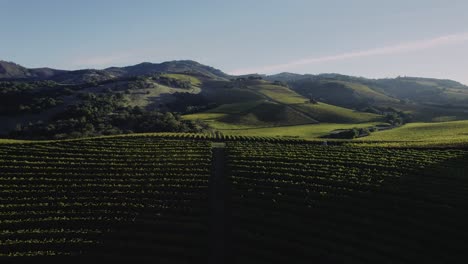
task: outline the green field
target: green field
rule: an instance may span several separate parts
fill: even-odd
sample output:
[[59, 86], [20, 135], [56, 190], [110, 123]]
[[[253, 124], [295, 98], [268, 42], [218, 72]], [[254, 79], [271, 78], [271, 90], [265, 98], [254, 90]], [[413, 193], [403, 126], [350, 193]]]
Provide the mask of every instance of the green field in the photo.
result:
[[452, 122], [428, 123], [410, 123], [398, 128], [386, 131], [377, 132], [368, 137], [363, 138], [360, 140], [379, 141], [416, 141], [435, 142], [439, 141], [444, 142], [450, 141], [455, 142], [464, 141], [468, 141], [468, 121], [454, 121]]
[[266, 84], [257, 85], [249, 86], [249, 89], [258, 92], [275, 101], [285, 104], [302, 104], [308, 101], [307, 99], [291, 90], [285, 87], [280, 86], [276, 85]]
[[221, 132], [226, 135], [249, 136], [272, 137], [287, 137], [307, 139], [312, 140], [328, 134], [334, 130], [343, 129], [360, 128], [369, 127], [379, 124], [377, 123], [346, 124], [337, 124], [321, 123], [319, 124], [302, 125], [294, 126], [271, 127], [265, 128], [224, 129], [220, 129]]
[[[381, 122], [347, 123], [324, 123], [312, 124], [294, 125], [282, 125], [274, 126], [270, 123], [252, 122], [226, 122], [226, 118], [230, 114], [220, 113], [216, 113], [216, 109], [207, 112], [187, 115], [183, 117], [188, 120], [194, 120], [199, 119], [204, 121], [215, 129], [226, 135], [251, 136], [274, 137], [292, 137], [308, 139], [316, 139], [322, 136], [326, 135], [335, 130], [342, 129], [360, 128], [371, 127], [382, 123]], [[227, 106], [222, 106], [223, 112], [234, 112], [238, 109], [237, 105], [229, 105], [229, 111]]]
[[[464, 145], [468, 144], [468, 121], [451, 121], [447, 122], [419, 123], [409, 123], [397, 128], [373, 133], [369, 136], [355, 139], [356, 142], [369, 142], [379, 143], [397, 142], [393, 145], [436, 145], [441, 146], [445, 144], [452, 146], [460, 144]], [[211, 126], [226, 135], [273, 137], [293, 137], [311, 140], [319, 138], [335, 130], [344, 129], [371, 127], [382, 123], [378, 122], [356, 123], [325, 123], [284, 126], [264, 126], [257, 124], [248, 125], [246, 124], [233, 124], [221, 121], [227, 115], [219, 113], [199, 113], [201, 114], [188, 115], [184, 117], [191, 120], [200, 119], [205, 121]]]
[[356, 111], [350, 109], [332, 105], [323, 103], [312, 104], [308, 103], [304, 104], [294, 105], [294, 109], [295, 108], [304, 112], [316, 120], [323, 122], [348, 123], [352, 123], [375, 122], [383, 120], [382, 116], [375, 114]]

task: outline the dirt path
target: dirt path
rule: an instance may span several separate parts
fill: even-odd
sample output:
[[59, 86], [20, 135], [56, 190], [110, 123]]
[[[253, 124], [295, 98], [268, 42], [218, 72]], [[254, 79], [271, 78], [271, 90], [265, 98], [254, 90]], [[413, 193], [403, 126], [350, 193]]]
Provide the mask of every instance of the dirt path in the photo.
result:
[[212, 173], [210, 181], [210, 208], [211, 212], [210, 219], [210, 248], [209, 263], [232, 263], [232, 257], [230, 253], [231, 230], [230, 219], [230, 187], [225, 172], [226, 162], [225, 147], [225, 143], [212, 143]]

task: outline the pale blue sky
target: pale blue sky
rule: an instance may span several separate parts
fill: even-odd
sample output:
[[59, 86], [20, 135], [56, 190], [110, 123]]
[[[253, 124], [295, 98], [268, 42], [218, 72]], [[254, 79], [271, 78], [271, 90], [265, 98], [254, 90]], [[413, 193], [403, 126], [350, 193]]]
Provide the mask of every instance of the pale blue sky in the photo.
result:
[[0, 59], [16, 62], [28, 67], [49, 67], [71, 69], [130, 65], [145, 61], [156, 62], [178, 59], [192, 59], [215, 67], [229, 73], [245, 73], [249, 72], [274, 73], [285, 71], [314, 74], [328, 72], [334, 72], [369, 77], [421, 76], [454, 79], [468, 84], [468, 1], [464, 0], [340, 0], [256, 0], [218, 1], [212, 0], [147, 0], [78, 0], [0, 0]]

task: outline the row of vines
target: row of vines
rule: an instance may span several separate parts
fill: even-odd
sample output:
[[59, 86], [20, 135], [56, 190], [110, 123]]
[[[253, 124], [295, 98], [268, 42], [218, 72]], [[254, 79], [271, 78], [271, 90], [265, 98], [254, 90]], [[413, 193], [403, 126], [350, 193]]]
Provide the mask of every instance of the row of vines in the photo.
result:
[[162, 263], [183, 263], [203, 261], [207, 254], [208, 181], [210, 176], [211, 158], [210, 145], [205, 141], [168, 139], [153, 137], [117, 137], [74, 141], [0, 145], [0, 256], [71, 256], [94, 259], [143, 261], [150, 260]]
[[466, 243], [468, 234], [468, 151], [459, 149], [401, 149], [341, 146], [320, 146], [308, 144], [283, 144], [263, 142], [229, 142], [227, 146], [230, 180], [232, 187], [232, 217], [235, 255], [238, 263], [439, 263], [459, 263], [467, 261]]
[[[259, 142], [294, 143], [307, 143], [320, 144], [323, 142], [322, 140], [314, 142], [299, 138], [289, 137], [279, 137], [257, 136], [226, 135], [220, 132], [216, 131], [211, 133], [174, 133], [170, 132], [150, 133], [140, 133], [124, 135], [110, 136], [105, 136], [100, 138], [130, 138], [134, 137], [143, 138], [173, 139], [201, 140], [222, 141], [238, 141]], [[75, 140], [68, 140], [71, 141], [77, 141]], [[79, 141], [83, 139], [78, 139]]]
[[152, 134], [37, 143], [0, 144], [0, 257], [15, 256], [47, 256], [91, 260], [168, 263], [199, 263], [207, 261], [209, 254], [209, 181], [212, 165], [211, 141], [226, 141], [227, 169], [231, 190], [225, 194], [230, 204], [232, 235], [232, 262], [239, 263], [461, 263], [467, 262], [466, 243], [468, 235], [468, 149], [420, 149], [304, 144], [300, 141], [270, 138], [236, 137], [217, 135], [160, 133], [157, 137]]

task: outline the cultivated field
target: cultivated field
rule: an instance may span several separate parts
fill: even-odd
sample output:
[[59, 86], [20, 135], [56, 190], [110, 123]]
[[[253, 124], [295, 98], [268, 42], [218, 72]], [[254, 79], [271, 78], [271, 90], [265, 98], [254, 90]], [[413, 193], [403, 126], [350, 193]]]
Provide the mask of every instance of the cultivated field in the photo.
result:
[[362, 144], [321, 146], [304, 140], [257, 137], [165, 133], [60, 141], [36, 142], [7, 141], [0, 145], [0, 256], [22, 261], [26, 256], [42, 256], [52, 260], [111, 260], [154, 261], [160, 263], [228, 262], [237, 263], [309, 263], [311, 259], [329, 263], [407, 263], [420, 262], [445, 263], [468, 259], [463, 246], [468, 237], [466, 224], [468, 203], [468, 149], [455, 149], [366, 147]]
[[132, 137], [26, 144], [0, 144], [0, 255], [13, 257], [36, 256], [67, 256], [96, 257], [119, 260], [153, 260], [158, 262], [183, 263], [190, 261], [203, 261], [207, 254], [206, 240], [208, 208], [208, 182], [210, 174], [211, 156], [208, 141], [167, 140], [155, 137]]

